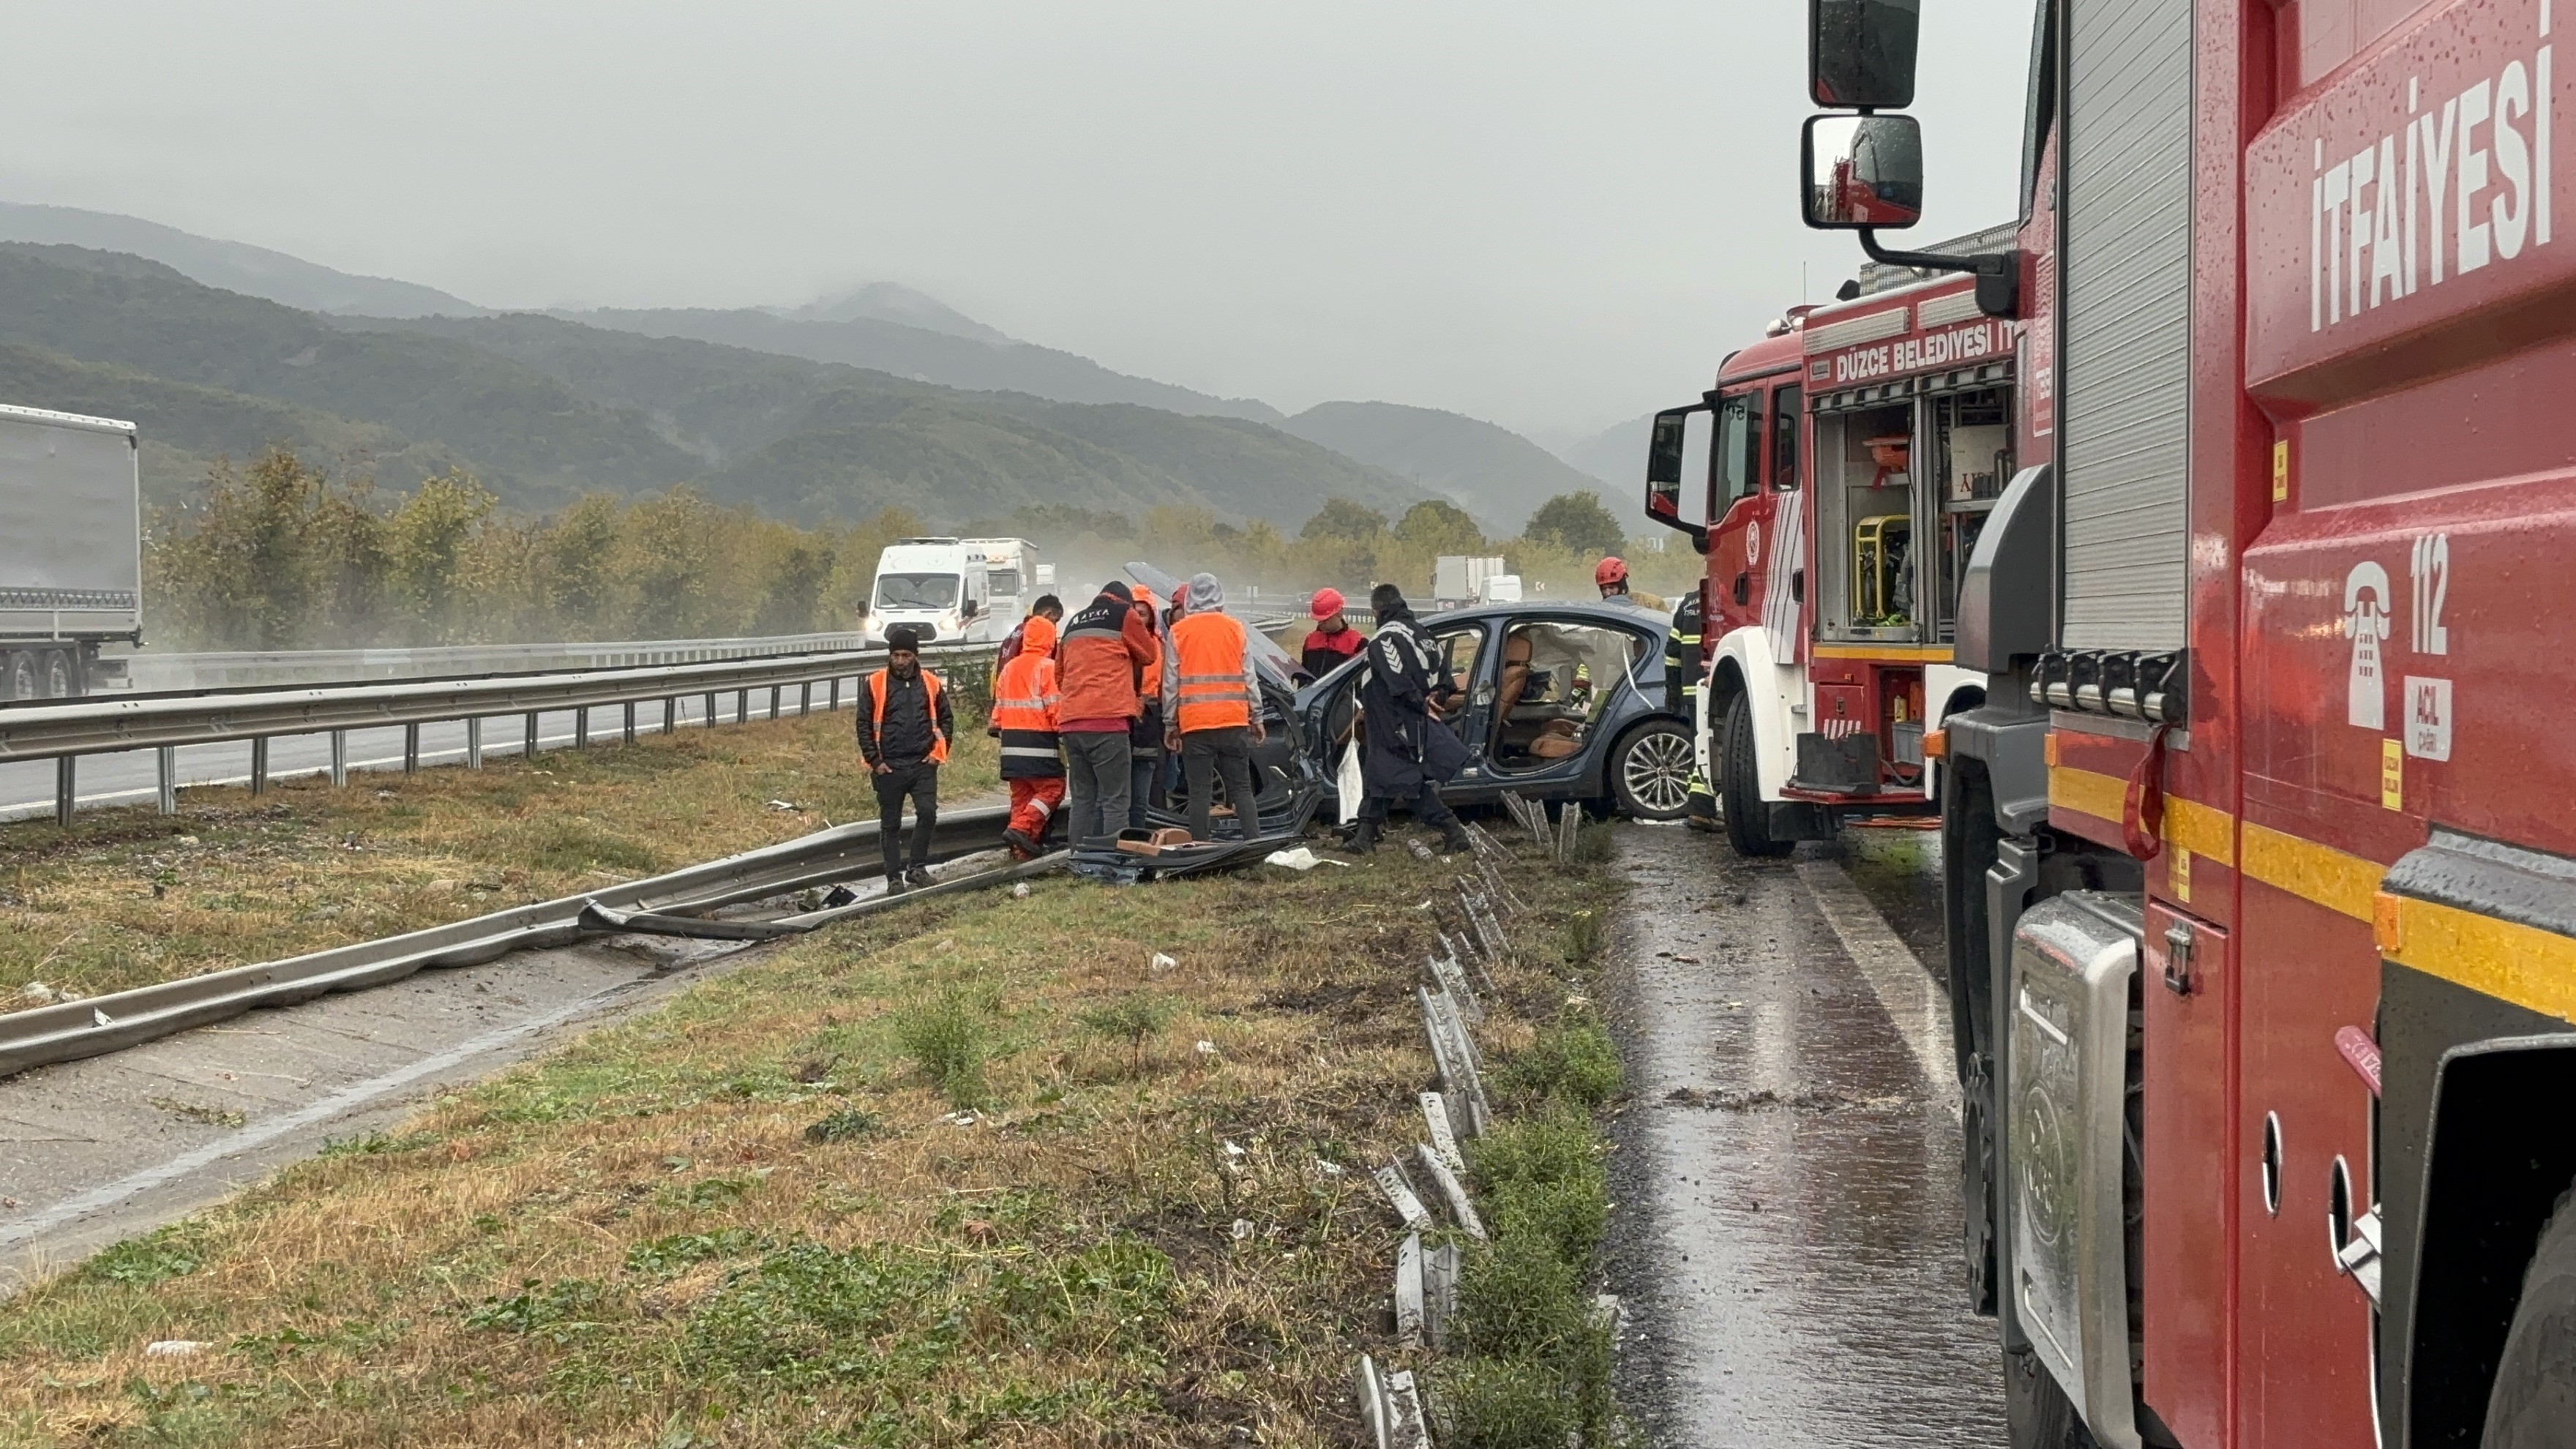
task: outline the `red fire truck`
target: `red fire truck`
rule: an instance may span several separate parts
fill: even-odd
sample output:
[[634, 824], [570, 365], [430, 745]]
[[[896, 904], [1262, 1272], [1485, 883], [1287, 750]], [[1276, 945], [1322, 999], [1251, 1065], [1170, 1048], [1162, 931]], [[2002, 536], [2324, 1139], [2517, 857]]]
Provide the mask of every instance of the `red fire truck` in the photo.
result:
[[[1731, 843], [1745, 855], [1778, 855], [1802, 839], [1830, 839], [1844, 816], [1930, 814], [1938, 794], [1921, 745], [1928, 725], [1985, 700], [1985, 677], [1953, 666], [1954, 601], [1976, 536], [2014, 469], [2015, 321], [1984, 316], [1966, 279], [1901, 267], [1869, 266], [1836, 305], [1794, 308], [1759, 341], [1727, 357], [1703, 400], [1657, 415], [1646, 502], [1649, 517], [1690, 534], [1705, 556], [1699, 736], [1702, 774], [1719, 797]], [[1709, 437], [1704, 524], [1684, 521], [1683, 459], [1700, 430]], [[2017, 224], [1954, 243], [1972, 252], [2016, 244]]]
[[[1956, 664], [1990, 677], [1987, 700], [1925, 741], [1950, 774], [1942, 795], [1950, 980], [1964, 1108], [1965, 1259], [1980, 1307], [2000, 1318], [2015, 1445], [2576, 1446], [2576, 744], [2576, 676], [2552, 663], [2576, 514], [2576, 445], [2559, 414], [2576, 387], [2576, 250], [2554, 245], [2555, 131], [2576, 106], [2557, 97], [2549, 0], [2043, 0], [2032, 47], [2019, 248], [2003, 259], [1867, 250], [1885, 260], [1970, 271], [1982, 313], [2020, 322], [2013, 475], [1978, 534], [1957, 601]], [[1859, 113], [1810, 121], [1803, 178], [1810, 203], [1860, 134], [1908, 131], [1917, 0], [1811, 0], [1813, 95]]]

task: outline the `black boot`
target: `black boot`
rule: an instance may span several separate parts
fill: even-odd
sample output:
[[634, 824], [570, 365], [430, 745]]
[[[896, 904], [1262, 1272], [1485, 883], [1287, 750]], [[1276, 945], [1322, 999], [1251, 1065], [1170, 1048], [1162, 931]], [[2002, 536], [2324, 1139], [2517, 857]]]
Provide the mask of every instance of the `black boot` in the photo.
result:
[[1365, 819], [1358, 822], [1349, 838], [1335, 849], [1344, 853], [1364, 855], [1373, 853], [1377, 847], [1379, 839], [1379, 828], [1376, 822]]
[[1472, 853], [1474, 845], [1463, 824], [1453, 818], [1444, 830], [1440, 853], [1447, 854]]

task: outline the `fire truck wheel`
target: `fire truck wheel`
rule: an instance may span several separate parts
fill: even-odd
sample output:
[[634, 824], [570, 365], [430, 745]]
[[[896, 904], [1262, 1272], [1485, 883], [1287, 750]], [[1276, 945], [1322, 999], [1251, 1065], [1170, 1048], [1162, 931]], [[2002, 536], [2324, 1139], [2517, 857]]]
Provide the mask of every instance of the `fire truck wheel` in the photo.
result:
[[1723, 816], [1729, 842], [1738, 854], [1748, 857], [1776, 857], [1788, 853], [1794, 842], [1773, 840], [1767, 831], [1767, 807], [1761, 797], [1753, 751], [1751, 711], [1748, 695], [1739, 692], [1730, 700], [1719, 746]]
[[71, 657], [64, 651], [53, 650], [44, 654], [44, 697], [51, 699], [69, 698], [74, 693]]
[[2008, 1442], [2012, 1449], [2100, 1449], [2097, 1442], [2076, 1414], [2068, 1397], [2035, 1352], [2025, 1348], [2005, 1353], [2005, 1389]]
[[6, 655], [6, 684], [5, 697], [10, 700], [23, 700], [37, 698], [42, 684], [35, 653], [27, 651], [17, 651]]
[[2576, 1449], [2576, 1186], [2561, 1198], [2531, 1260], [2492, 1389], [2481, 1443], [2483, 1449]]
[[1662, 822], [1681, 820], [1687, 812], [1694, 751], [1688, 733], [1675, 723], [1654, 722], [1637, 729], [1620, 741], [1612, 757], [1609, 776], [1617, 812], [1634, 819]]

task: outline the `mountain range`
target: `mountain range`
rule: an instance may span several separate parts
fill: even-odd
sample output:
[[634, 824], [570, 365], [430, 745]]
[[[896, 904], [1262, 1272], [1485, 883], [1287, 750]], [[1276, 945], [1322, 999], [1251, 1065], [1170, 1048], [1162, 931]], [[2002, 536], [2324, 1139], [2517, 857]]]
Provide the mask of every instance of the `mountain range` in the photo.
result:
[[1495, 534], [1512, 533], [1540, 500], [1594, 480], [1516, 433], [1460, 414], [1379, 402], [1328, 402], [1289, 418], [1257, 399], [1225, 398], [1115, 371], [1076, 354], [1019, 341], [922, 293], [882, 281], [796, 307], [498, 312], [425, 285], [345, 273], [282, 253], [107, 213], [0, 202], [0, 399], [132, 418], [143, 426], [146, 488], [157, 501], [184, 497], [216, 456], [246, 457], [274, 442], [367, 470], [392, 486], [449, 466], [470, 467], [514, 508], [545, 510], [591, 489], [628, 494], [687, 482], [717, 499], [807, 520], [854, 518], [895, 503], [942, 522], [1003, 514], [1026, 502], [1118, 511], [1185, 503], [1293, 529], [1336, 494], [1394, 514], [1428, 496], [1459, 502]]

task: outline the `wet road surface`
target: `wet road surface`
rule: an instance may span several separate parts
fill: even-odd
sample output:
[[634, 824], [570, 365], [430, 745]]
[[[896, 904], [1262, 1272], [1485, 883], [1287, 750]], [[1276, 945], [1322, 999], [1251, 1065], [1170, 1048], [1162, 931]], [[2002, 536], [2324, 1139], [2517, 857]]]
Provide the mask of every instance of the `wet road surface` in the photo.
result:
[[1622, 1297], [1621, 1402], [1656, 1446], [1979, 1445], [2003, 1443], [1999, 1358], [1992, 1323], [1967, 1310], [1959, 1265], [1956, 1091], [1947, 1073], [1946, 1008], [1921, 958], [1938, 960], [1937, 837], [1921, 831], [1851, 831], [1835, 846], [1804, 846], [1788, 861], [1742, 862], [1717, 838], [1673, 828], [1622, 828], [1619, 863], [1635, 887], [1622, 965], [1606, 989], [1629, 1069], [1631, 1101], [1614, 1126], [1617, 1212], [1607, 1255], [1608, 1288]]

